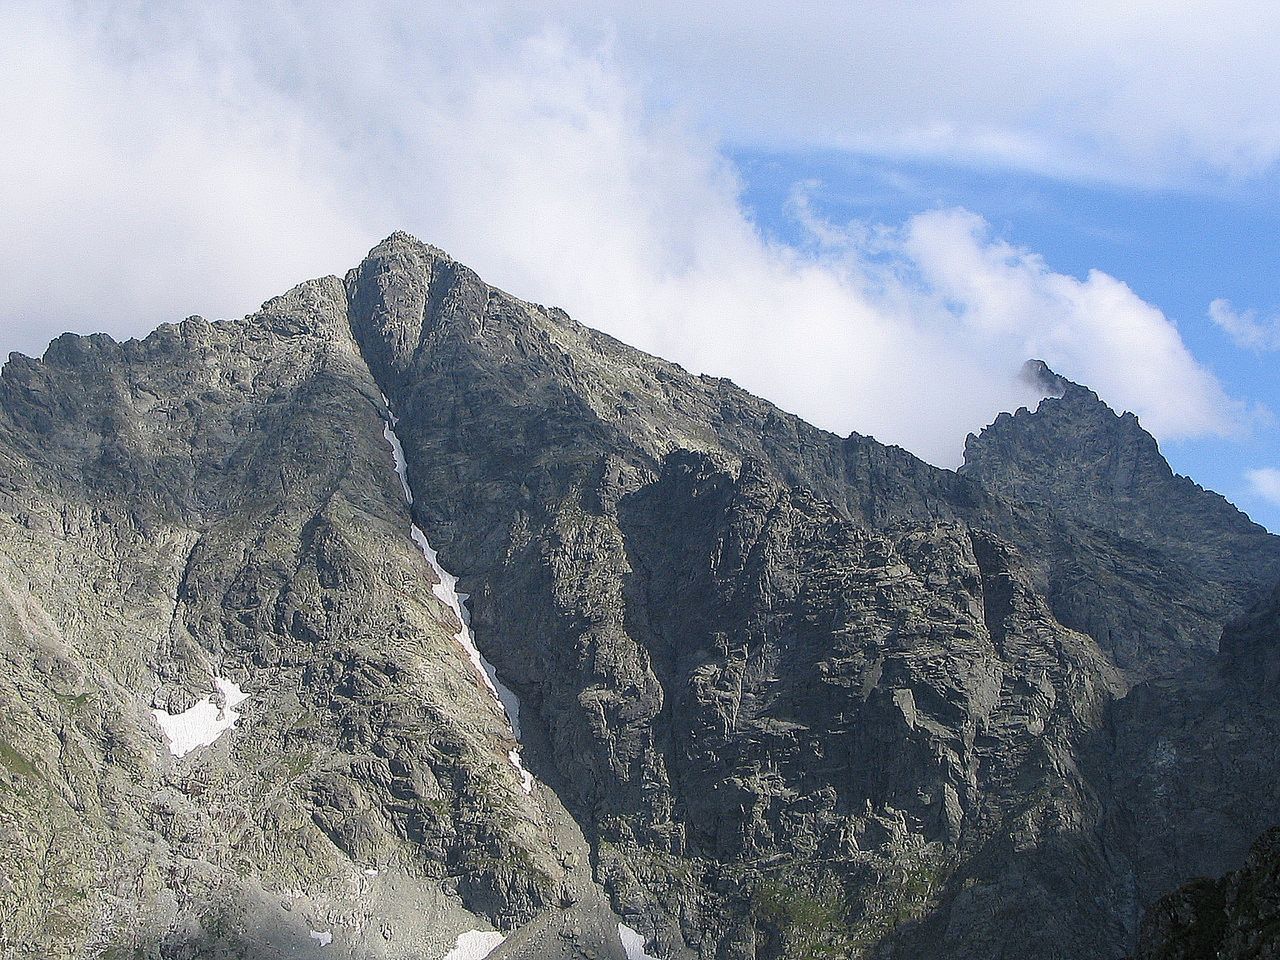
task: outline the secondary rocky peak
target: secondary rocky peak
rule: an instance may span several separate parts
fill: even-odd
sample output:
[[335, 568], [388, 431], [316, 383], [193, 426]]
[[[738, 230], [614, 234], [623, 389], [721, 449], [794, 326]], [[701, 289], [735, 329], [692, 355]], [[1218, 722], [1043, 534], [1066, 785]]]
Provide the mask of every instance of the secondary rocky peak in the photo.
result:
[[1118, 414], [1093, 391], [1053, 372], [1042, 360], [1029, 360], [1023, 367], [1023, 377], [1047, 393], [1034, 412], [1023, 408], [1012, 414], [1003, 413], [979, 434], [967, 438], [962, 473], [974, 476], [1016, 498], [1045, 502], [1058, 498], [1067, 482], [1077, 493], [1091, 497], [1139, 496], [1174, 476], [1153, 438], [1131, 413]]
[[252, 319], [257, 324], [280, 336], [316, 334], [329, 340], [347, 339], [346, 296], [341, 280], [333, 275], [307, 281], [266, 302]]
[[1044, 360], [1037, 359], [1030, 359], [1025, 362], [1021, 374], [1023, 380], [1042, 391], [1044, 396], [1062, 397], [1069, 388], [1076, 385], [1052, 371]]
[[[1030, 361], [1025, 374], [1050, 393], [1035, 409], [1000, 414], [990, 426], [968, 438], [961, 473], [1005, 498], [1031, 506], [1039, 516], [1041, 541], [1053, 545], [1048, 573], [1055, 612], [1064, 623], [1098, 638], [1130, 676], [1139, 678], [1171, 673], [1215, 652], [1222, 621], [1237, 611], [1223, 604], [1229, 596], [1238, 599], [1280, 575], [1280, 543], [1223, 498], [1174, 473], [1154, 440], [1132, 413], [1118, 414], [1093, 391], [1058, 375], [1041, 361]], [[1183, 615], [1178, 615], [1142, 584], [1150, 582], [1165, 591], [1177, 583]], [[1115, 576], [1121, 565], [1138, 575]], [[1114, 601], [1098, 602], [1107, 593]]]
[[999, 415], [987, 428], [967, 439], [961, 474], [979, 481], [1009, 498], [1047, 507], [1085, 523], [1143, 537], [1162, 536], [1184, 524], [1260, 534], [1264, 532], [1225, 499], [1172, 472], [1155, 439], [1131, 412], [1118, 414], [1092, 390], [1058, 375], [1040, 361], [1029, 361], [1026, 374], [1057, 393], [1042, 400], [1034, 412], [1025, 408]]

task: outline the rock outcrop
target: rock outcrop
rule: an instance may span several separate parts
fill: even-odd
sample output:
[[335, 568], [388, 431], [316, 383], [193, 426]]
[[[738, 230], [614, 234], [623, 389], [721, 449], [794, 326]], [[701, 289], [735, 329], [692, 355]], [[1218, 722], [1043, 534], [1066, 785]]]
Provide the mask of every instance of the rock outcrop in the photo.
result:
[[1099, 773], [1093, 779], [1107, 784], [1106, 842], [1116, 861], [1131, 871], [1138, 910], [1132, 922], [1163, 893], [1194, 878], [1221, 875], [1241, 866], [1256, 836], [1280, 822], [1280, 690], [1274, 682], [1280, 661], [1280, 583], [1271, 593], [1224, 629], [1221, 640], [1222, 653], [1211, 669], [1140, 684], [1125, 698], [1112, 704], [1097, 747], [1089, 762]]
[[[211, 324], [197, 318], [121, 345], [105, 337], [61, 337], [38, 363], [15, 356], [0, 375], [0, 615], [5, 666], [0, 673], [0, 866], [4, 879], [0, 932], [4, 956], [298, 956], [314, 932], [331, 935], [335, 949], [358, 943], [362, 956], [408, 956], [449, 947], [455, 933], [485, 923], [519, 924], [579, 893], [555, 853], [558, 833], [540, 799], [526, 796], [506, 759], [513, 733], [453, 640], [457, 622], [432, 591], [435, 576], [408, 535], [410, 521], [383, 432], [387, 410], [348, 329], [344, 288], [331, 279], [304, 285], [242, 322]], [[178, 714], [212, 693], [215, 678], [229, 678], [247, 693], [236, 727], [182, 759], [172, 755], [151, 709]]]

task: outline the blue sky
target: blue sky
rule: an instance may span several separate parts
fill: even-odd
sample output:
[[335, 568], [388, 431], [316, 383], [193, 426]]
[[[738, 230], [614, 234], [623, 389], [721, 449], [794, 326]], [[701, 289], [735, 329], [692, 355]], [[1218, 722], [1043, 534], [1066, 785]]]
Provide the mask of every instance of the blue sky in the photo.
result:
[[[1041, 253], [1055, 269], [1081, 277], [1095, 267], [1125, 281], [1143, 300], [1161, 307], [1197, 359], [1215, 373], [1232, 393], [1280, 413], [1280, 354], [1243, 348], [1209, 319], [1208, 305], [1219, 297], [1273, 316], [1280, 312], [1280, 178], [1274, 173], [1193, 187], [1143, 188], [1061, 180], [1007, 170], [873, 157], [835, 152], [769, 152], [738, 149], [732, 155], [742, 176], [744, 201], [763, 228], [790, 243], [803, 244], [805, 231], [788, 210], [797, 184], [806, 184], [811, 201], [829, 220], [899, 223], [924, 209], [961, 206], [981, 214], [1005, 240]], [[1245, 479], [1245, 471], [1280, 464], [1280, 431], [1265, 416], [1245, 435], [1231, 438], [1199, 437], [1164, 441], [1161, 448], [1175, 470], [1225, 494], [1271, 530], [1280, 530], [1280, 505], [1258, 494]]]
[[133, 336], [190, 314], [240, 316], [302, 279], [346, 270], [395, 228], [439, 245], [498, 285], [699, 371], [725, 376], [832, 431], [869, 433], [946, 467], [958, 464], [964, 438], [1003, 410], [1037, 402], [1017, 372], [1034, 355], [1143, 419], [1177, 469], [1226, 494], [1271, 528], [1280, 530], [1280, 404], [1274, 371], [1280, 348], [1274, 243], [1280, 218], [1280, 6], [1251, 0], [1142, 0], [1033, 5], [1002, 0], [682, 3], [443, 1], [231, 0], [215, 5], [15, 0], [0, 7], [0, 208], [6, 283], [0, 286], [0, 350], [37, 354], [63, 330]]

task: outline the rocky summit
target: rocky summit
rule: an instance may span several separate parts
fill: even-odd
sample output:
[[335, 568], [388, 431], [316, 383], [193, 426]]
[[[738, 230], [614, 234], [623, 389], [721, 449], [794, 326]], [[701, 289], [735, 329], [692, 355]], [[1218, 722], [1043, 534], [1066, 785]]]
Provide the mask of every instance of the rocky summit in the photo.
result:
[[1139, 422], [1036, 361], [1027, 370], [1046, 398], [970, 436], [960, 470], [943, 471], [869, 437], [830, 435], [719, 378], [699, 376], [492, 287], [441, 251], [398, 232], [346, 276], [306, 282], [241, 321], [165, 324], [140, 342], [63, 335], [37, 360], [14, 354], [0, 373], [0, 955], [9, 958], [479, 959], [1092, 958], [1214, 956], [1166, 950], [1188, 928], [1249, 948], [1277, 940], [1274, 851], [1280, 799], [1280, 540], [1169, 466]]

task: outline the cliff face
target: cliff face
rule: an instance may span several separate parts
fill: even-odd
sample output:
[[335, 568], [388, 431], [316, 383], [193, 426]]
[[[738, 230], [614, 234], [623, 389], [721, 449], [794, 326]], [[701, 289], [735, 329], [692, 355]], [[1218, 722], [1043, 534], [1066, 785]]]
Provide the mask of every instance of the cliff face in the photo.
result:
[[1222, 631], [1222, 654], [1211, 669], [1139, 685], [1124, 699], [1111, 706], [1094, 763], [1107, 769], [1108, 810], [1104, 828], [1110, 849], [1130, 862], [1145, 906], [1177, 882], [1223, 874], [1240, 867], [1257, 835], [1280, 822], [1280, 695], [1275, 680], [1280, 663], [1280, 585]]
[[[6, 669], [0, 672], [0, 858], [5, 882], [0, 927], [5, 956], [189, 955], [295, 956], [314, 930], [377, 957], [450, 946], [453, 934], [477, 925], [462, 904], [501, 924], [527, 921], [574, 886], [556, 855], [548, 812], [523, 792], [507, 757], [515, 737], [454, 640], [457, 620], [431, 589], [437, 577], [409, 536], [410, 520], [384, 433], [386, 408], [348, 329], [344, 288], [332, 280], [304, 285], [242, 323], [210, 324], [194, 319], [123, 345], [102, 337], [60, 337], [39, 363], [15, 357], [0, 377], [0, 620]], [[240, 685], [245, 695], [234, 730], [179, 759], [152, 712], [180, 715], [214, 695], [214, 677]]]
[[[965, 469], [945, 472], [866, 437], [835, 438], [717, 378], [700, 377], [491, 287], [440, 251], [397, 233], [345, 278], [306, 283], [242, 322], [165, 326], [142, 342], [60, 337], [40, 362], [14, 357], [0, 376], [0, 631], [10, 668], [0, 673], [1, 943], [32, 955], [269, 956], [443, 957], [461, 933], [498, 927], [510, 935], [492, 956], [623, 956], [618, 922], [636, 929], [658, 956], [1121, 957], [1131, 946], [1140, 907], [1200, 869], [1193, 849], [1143, 860], [1142, 776], [1173, 777], [1171, 790], [1202, 790], [1197, 762], [1174, 769], [1139, 746], [1154, 726], [1192, 723], [1160, 685], [1180, 667], [1255, 686], [1257, 671], [1236, 667], [1259, 642], [1245, 621], [1214, 660], [1217, 631], [1280, 573], [1280, 541], [1168, 469], [1150, 437], [1076, 385], [971, 437]], [[179, 758], [160, 727], [215, 693], [215, 678], [247, 693], [234, 728]], [[1249, 730], [1215, 718], [1236, 757], [1261, 756]], [[1221, 783], [1218, 797], [1255, 797], [1278, 768], [1264, 757], [1247, 789]], [[1171, 829], [1192, 830], [1196, 807], [1168, 811]], [[1249, 825], [1220, 823], [1229, 850]], [[448, 570], [470, 601], [455, 613]], [[403, 451], [403, 490], [389, 439]]]

